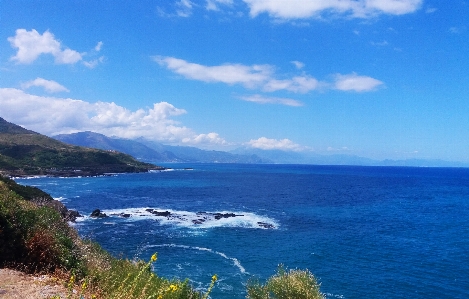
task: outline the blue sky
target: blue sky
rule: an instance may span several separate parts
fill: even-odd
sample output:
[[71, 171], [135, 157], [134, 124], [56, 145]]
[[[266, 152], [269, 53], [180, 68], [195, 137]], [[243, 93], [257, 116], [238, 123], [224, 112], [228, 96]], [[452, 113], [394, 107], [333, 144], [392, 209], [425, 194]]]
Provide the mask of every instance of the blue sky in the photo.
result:
[[312, 152], [320, 154], [347, 154], [379, 159], [425, 158], [469, 162], [469, 1], [381, 0], [257, 0], [49, 1], [2, 1], [0, 7], [0, 117], [47, 135], [89, 130], [112, 136], [134, 138], [142, 136], [162, 143], [194, 146], [206, 149], [228, 150], [240, 147]]

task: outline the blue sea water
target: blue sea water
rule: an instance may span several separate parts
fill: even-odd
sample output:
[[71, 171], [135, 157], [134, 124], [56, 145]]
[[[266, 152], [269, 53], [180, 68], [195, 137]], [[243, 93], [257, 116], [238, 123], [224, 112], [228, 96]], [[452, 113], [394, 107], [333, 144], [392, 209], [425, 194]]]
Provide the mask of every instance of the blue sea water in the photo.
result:
[[[37, 186], [60, 200], [68, 207], [86, 215], [98, 208], [111, 216], [104, 219], [82, 218], [74, 225], [81, 235], [95, 240], [115, 255], [148, 260], [154, 252], [158, 252], [158, 260], [155, 264], [155, 272], [167, 277], [189, 278], [195, 287], [203, 289], [208, 287], [212, 275], [216, 273], [219, 278], [211, 298], [245, 298], [245, 286], [248, 279], [256, 278], [263, 281], [275, 273], [278, 265], [282, 264], [291, 269], [309, 269], [318, 279], [327, 298], [469, 298], [469, 169], [288, 165], [206, 164], [183, 165], [172, 164], [173, 171], [121, 175], [90, 178], [37, 178], [16, 180], [21, 184]], [[154, 216], [147, 209], [171, 212], [172, 217]], [[213, 213], [233, 213], [240, 216], [216, 219]], [[130, 214], [128, 218], [120, 217], [119, 213]]]

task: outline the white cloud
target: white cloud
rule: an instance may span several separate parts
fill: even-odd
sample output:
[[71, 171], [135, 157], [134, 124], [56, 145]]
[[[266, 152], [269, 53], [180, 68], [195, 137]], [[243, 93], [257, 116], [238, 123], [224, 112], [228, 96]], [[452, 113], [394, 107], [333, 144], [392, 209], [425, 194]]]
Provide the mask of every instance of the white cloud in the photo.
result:
[[436, 12], [438, 9], [433, 7], [429, 7], [424, 11], [429, 14], [432, 13]]
[[298, 69], [302, 69], [305, 65], [305, 64], [299, 61], [291, 61], [292, 64]]
[[51, 80], [47, 80], [39, 77], [34, 80], [22, 83], [21, 86], [22, 89], [27, 89], [34, 86], [39, 87], [43, 87], [46, 91], [50, 93], [63, 92], [69, 92], [69, 90], [65, 87], [55, 81]]
[[93, 103], [67, 98], [35, 96], [18, 89], [8, 88], [1, 88], [0, 93], [0, 104], [2, 117], [8, 116], [8, 121], [16, 123], [43, 134], [50, 135], [71, 133], [81, 131], [92, 131], [111, 136], [116, 136], [124, 138], [136, 138], [142, 136], [151, 140], [174, 143], [197, 144], [212, 144], [225, 145], [225, 141], [215, 133], [201, 134], [196, 134], [193, 130], [182, 125], [172, 118], [186, 113], [185, 109], [179, 109], [166, 102], [156, 103], [150, 108], [133, 111], [112, 102], [101, 102]]
[[288, 139], [276, 140], [278, 139], [271, 139], [264, 137], [262, 137], [256, 140], [250, 140], [247, 144], [254, 148], [256, 148], [264, 150], [273, 150], [294, 151], [302, 151], [308, 149], [305, 147], [295, 143]]
[[285, 90], [297, 93], [305, 93], [318, 87], [318, 80], [306, 75], [300, 76], [296, 76], [290, 79], [275, 79], [274, 67], [269, 65], [254, 65], [248, 66], [240, 64], [226, 64], [215, 66], [206, 66], [185, 61], [181, 59], [170, 57], [154, 56], [154, 61], [170, 70], [187, 78], [207, 82], [219, 82], [232, 85], [236, 84], [240, 84], [247, 88], [259, 88], [267, 92], [271, 92], [281, 90]]
[[319, 84], [318, 80], [309, 76], [297, 76], [290, 79], [283, 80], [271, 79], [264, 85], [263, 90], [269, 92], [281, 90], [286, 90], [291, 91], [297, 93], [306, 93], [317, 88]]
[[94, 49], [97, 53], [98, 52], [102, 49], [103, 43], [102, 41], [99, 41], [95, 47]]
[[373, 78], [366, 76], [360, 76], [355, 73], [350, 74], [346, 75], [337, 74], [335, 77], [335, 81], [334, 88], [338, 90], [345, 91], [365, 92], [373, 90], [380, 86], [384, 84], [383, 82]]
[[104, 62], [105, 58], [106, 57], [102, 56], [101, 57], [88, 61], [83, 61], [83, 65], [91, 69], [95, 68], [97, 65]]
[[460, 34], [464, 32], [465, 32], [466, 28], [465, 26], [462, 26], [458, 27], [451, 27], [449, 28], [449, 32], [453, 34]]
[[193, 4], [190, 0], [181, 0], [176, 3], [177, 8], [176, 10], [176, 14], [181, 17], [188, 17], [192, 14]]
[[[286, 91], [297, 93], [307, 93], [318, 88], [331, 86], [331, 84], [326, 82], [321, 82], [311, 76], [304, 74], [287, 79], [277, 79], [274, 71], [276, 67], [269, 65], [253, 65], [249, 66], [240, 64], [226, 64], [215, 66], [207, 66], [186, 61], [185, 60], [172, 57], [156, 56], [151, 58], [160, 65], [188, 79], [196, 80], [206, 82], [223, 83], [231, 85], [240, 84], [247, 88], [254, 89], [259, 89], [265, 92]], [[360, 76], [353, 73], [348, 75], [337, 74], [332, 88], [345, 91], [355, 90], [360, 92], [371, 91], [384, 83], [368, 76]]]
[[273, 71], [272, 67], [268, 65], [257, 65], [247, 66], [239, 64], [226, 64], [218, 66], [206, 66], [194, 63], [191, 63], [181, 59], [171, 57], [153, 56], [154, 61], [170, 70], [187, 78], [207, 82], [220, 82], [228, 84], [241, 84], [249, 88], [253, 88], [262, 84], [271, 78]]
[[423, 0], [291, 0], [287, 1], [269, 0], [243, 0], [249, 7], [251, 16], [254, 17], [262, 13], [266, 13], [275, 18], [280, 19], [301, 19], [313, 17], [318, 17], [325, 13], [329, 14], [342, 15], [359, 18], [365, 18], [381, 14], [400, 15], [414, 12], [421, 7]]
[[56, 64], [73, 64], [81, 60], [82, 60], [82, 54], [74, 50], [66, 48], [64, 49], [59, 41], [55, 39], [54, 35], [48, 31], [44, 32], [41, 36], [34, 28], [30, 31], [23, 29], [17, 29], [15, 37], [9, 37], [8, 40], [13, 48], [17, 48], [18, 50], [15, 56], [10, 58], [20, 64], [29, 64], [36, 60], [41, 54], [50, 54], [54, 56]]
[[191, 138], [186, 138], [182, 139], [182, 143], [193, 145], [209, 144], [222, 145], [228, 145], [229, 143], [227, 142], [216, 133], [212, 132], [211, 133], [205, 134], [201, 134], [194, 136]]
[[385, 40], [384, 40], [380, 42], [373, 42], [372, 40], [371, 45], [379, 47], [383, 47], [388, 45], [389, 43]]
[[285, 98], [269, 97], [265, 97], [261, 95], [256, 94], [256, 95], [247, 96], [243, 96], [239, 97], [241, 100], [258, 103], [263, 104], [277, 104], [296, 107], [303, 106], [303, 105], [304, 104], [299, 101], [293, 99]]
[[212, 10], [216, 11], [219, 10], [219, 4], [227, 5], [231, 5], [233, 4], [233, 0], [207, 0], [206, 3], [206, 9], [208, 10]]

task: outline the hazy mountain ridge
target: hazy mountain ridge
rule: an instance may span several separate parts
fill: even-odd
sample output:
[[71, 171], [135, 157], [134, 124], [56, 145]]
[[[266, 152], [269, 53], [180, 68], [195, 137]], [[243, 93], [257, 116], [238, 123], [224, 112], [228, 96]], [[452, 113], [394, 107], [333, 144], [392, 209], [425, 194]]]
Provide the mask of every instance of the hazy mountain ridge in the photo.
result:
[[353, 155], [337, 154], [323, 155], [312, 152], [287, 152], [279, 150], [266, 150], [247, 148], [239, 148], [231, 152], [246, 154], [255, 154], [260, 156], [282, 164], [304, 164], [327, 165], [377, 166], [391, 166], [414, 167], [469, 167], [469, 163], [431, 159], [414, 159], [392, 160], [394, 159], [377, 160]]
[[53, 136], [56, 139], [70, 144], [109, 150], [113, 150], [125, 153], [143, 161], [162, 162], [181, 162], [204, 163], [267, 163], [271, 161], [264, 159], [252, 154], [248, 155], [235, 154], [222, 151], [209, 151], [193, 147], [164, 145], [160, 143], [151, 141], [141, 138], [134, 140], [110, 137], [98, 133], [90, 132], [78, 132], [80, 133], [64, 134]]
[[160, 162], [180, 162], [203, 163], [262, 163], [287, 164], [343, 165], [378, 166], [404, 166], [427, 167], [469, 167], [469, 164], [465, 163], [437, 160], [416, 159], [398, 160], [378, 160], [352, 155], [339, 154], [323, 155], [312, 152], [290, 152], [279, 150], [265, 150], [249, 148], [239, 148], [228, 152], [222, 151], [213, 151], [200, 149], [195, 147], [166, 145], [143, 138], [138, 138], [134, 140], [110, 137], [101, 134], [90, 132], [82, 132], [78, 133], [58, 135], [53, 137], [64, 142], [71, 144], [123, 152], [145, 161]]

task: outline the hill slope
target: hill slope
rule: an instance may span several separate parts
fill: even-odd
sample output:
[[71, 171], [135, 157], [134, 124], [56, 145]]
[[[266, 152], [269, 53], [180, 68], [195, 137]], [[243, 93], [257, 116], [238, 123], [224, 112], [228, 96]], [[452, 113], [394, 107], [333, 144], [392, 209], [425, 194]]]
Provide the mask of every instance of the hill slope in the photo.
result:
[[89, 175], [97, 175], [105, 173], [138, 172], [144, 172], [150, 169], [160, 169], [162, 168], [151, 164], [139, 162], [130, 156], [125, 154], [76, 146], [72, 146], [8, 122], [0, 117], [0, 171], [7, 174], [14, 175], [57, 175], [66, 176]]

